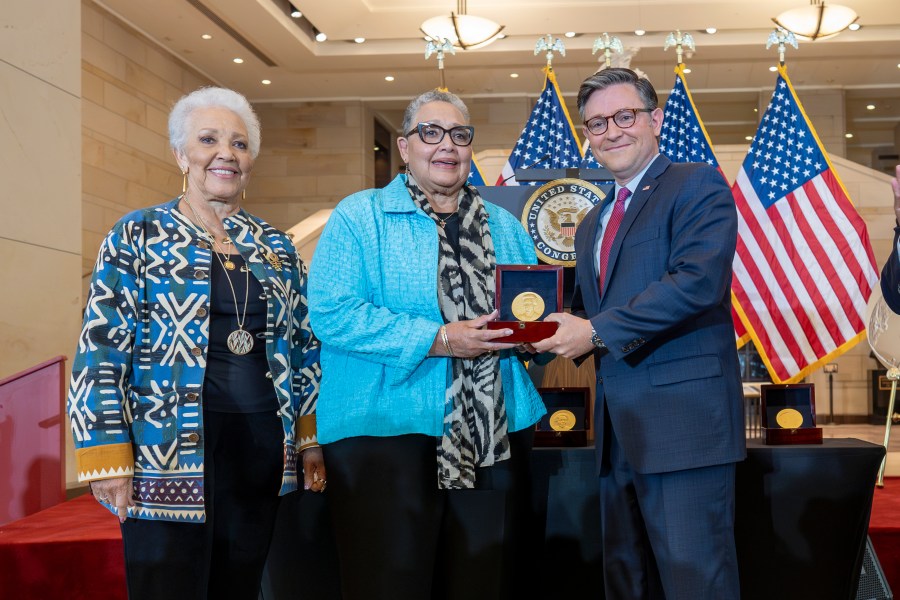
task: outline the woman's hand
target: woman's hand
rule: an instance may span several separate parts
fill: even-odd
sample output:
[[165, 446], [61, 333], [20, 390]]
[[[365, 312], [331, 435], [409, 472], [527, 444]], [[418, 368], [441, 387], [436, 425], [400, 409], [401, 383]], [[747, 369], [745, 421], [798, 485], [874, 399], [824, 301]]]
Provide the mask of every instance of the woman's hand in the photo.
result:
[[91, 491], [95, 498], [102, 503], [114, 506], [117, 510], [120, 523], [124, 523], [127, 517], [127, 513], [128, 507], [135, 507], [133, 496], [132, 477], [122, 477], [92, 481], [90, 484]]
[[[484, 328], [487, 323], [498, 317], [500, 311], [496, 310], [490, 314], [468, 321], [461, 321], [449, 323], [445, 326], [449, 344], [454, 357], [472, 358], [486, 353], [514, 348], [517, 344], [511, 343], [494, 342], [495, 339], [507, 336], [513, 333], [512, 329], [489, 330]], [[439, 333], [436, 339], [436, 345], [440, 350], [444, 350]], [[443, 351], [439, 354], [446, 356], [447, 352]]]
[[323, 453], [321, 447], [316, 446], [305, 449], [302, 453], [302, 465], [304, 476], [304, 489], [316, 492], [324, 492], [326, 487], [326, 472]]

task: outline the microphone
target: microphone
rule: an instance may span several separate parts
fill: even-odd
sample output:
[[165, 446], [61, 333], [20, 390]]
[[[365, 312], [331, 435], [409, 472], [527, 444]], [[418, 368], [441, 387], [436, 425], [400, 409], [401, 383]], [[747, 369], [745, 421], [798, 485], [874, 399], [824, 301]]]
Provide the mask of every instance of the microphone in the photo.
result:
[[[523, 170], [532, 168], [536, 166], [547, 159], [551, 157], [551, 153], [547, 152], [537, 160], [521, 168]], [[515, 172], [513, 174], [505, 178], [501, 181], [499, 185], [503, 185], [509, 180], [515, 177]]]

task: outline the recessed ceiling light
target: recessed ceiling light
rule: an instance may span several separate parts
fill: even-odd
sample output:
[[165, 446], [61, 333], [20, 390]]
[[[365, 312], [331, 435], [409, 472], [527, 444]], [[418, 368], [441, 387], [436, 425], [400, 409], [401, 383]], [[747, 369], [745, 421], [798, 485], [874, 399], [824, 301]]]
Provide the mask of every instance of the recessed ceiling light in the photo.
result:
[[642, 36], [646, 34], [646, 31], [642, 29], [636, 29], [633, 33], [637, 36]]
[[290, 16], [296, 19], [301, 18], [302, 16], [302, 12], [292, 5], [290, 5]]
[[759, 108], [755, 107], [753, 108], [753, 112], [758, 113], [758, 109]]
[[325, 42], [327, 39], [327, 35], [323, 32], [317, 32], [315, 36], [316, 41], [321, 42]]
[[204, 34], [200, 37], [205, 40], [209, 40], [212, 39], [212, 35], [208, 34]]
[[860, 29], [861, 25], [858, 23], [851, 23], [848, 27], [848, 29], [852, 31], [856, 31]]
[[713, 34], [717, 33], [717, 28], [713, 27], [707, 27], [705, 30], [707, 34]]
[[877, 107], [873, 104], [868, 104], [866, 107], [867, 110], [873, 110]]
[[384, 78], [385, 80], [386, 81], [391, 82], [395, 80], [394, 76], [389, 75]]
[[518, 78], [519, 76], [519, 74], [517, 73], [510, 73], [510, 77], [513, 78]]
[[750, 135], [746, 136], [745, 137], [744, 139], [748, 141], [752, 141], [753, 140], [753, 136], [748, 136]]
[[264, 79], [260, 82], [264, 85], [269, 85], [271, 84], [271, 80], [265, 79]]
[[775, 72], [777, 71], [777, 67], [773, 65], [769, 67], [769, 71], [774, 72]]
[[854, 137], [855, 136], [851, 133], [846, 133], [844, 137], [849, 139]]
[[573, 38], [576, 36], [576, 32], [572, 31], [568, 31], [570, 32], [565, 32], [565, 37], [569, 38]]
[[686, 67], [683, 70], [684, 73], [688, 74], [692, 72], [690, 68]]
[[237, 64], [241, 64], [245, 61], [243, 59], [238, 57], [233, 59], [233, 62]]
[[353, 39], [355, 43], [360, 44], [364, 43], [366, 40], [366, 38], [362, 37], [357, 37]]

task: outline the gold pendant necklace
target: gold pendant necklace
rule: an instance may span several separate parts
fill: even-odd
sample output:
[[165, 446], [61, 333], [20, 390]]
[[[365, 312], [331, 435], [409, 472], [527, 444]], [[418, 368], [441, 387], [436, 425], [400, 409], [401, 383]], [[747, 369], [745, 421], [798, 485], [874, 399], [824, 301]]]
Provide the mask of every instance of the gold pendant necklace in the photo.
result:
[[[233, 297], [238, 328], [228, 335], [226, 343], [230, 351], [236, 355], [245, 355], [251, 351], [254, 345], [253, 334], [243, 329], [245, 321], [249, 295], [249, 268], [245, 267], [241, 269], [246, 275], [243, 314], [239, 313], [236, 290], [228, 272], [235, 269], [235, 265], [224, 251], [221, 256], [216, 250], [217, 241], [210, 233], [204, 222], [184, 194], [184, 199], [199, 222], [204, 232], [213, 243], [213, 253], [225, 271], [226, 277]], [[222, 255], [227, 256], [224, 260]]]
[[444, 228], [447, 222], [449, 222], [452, 218], [458, 214], [458, 209], [443, 217], [438, 216], [436, 212], [434, 216], [437, 216], [440, 227]]

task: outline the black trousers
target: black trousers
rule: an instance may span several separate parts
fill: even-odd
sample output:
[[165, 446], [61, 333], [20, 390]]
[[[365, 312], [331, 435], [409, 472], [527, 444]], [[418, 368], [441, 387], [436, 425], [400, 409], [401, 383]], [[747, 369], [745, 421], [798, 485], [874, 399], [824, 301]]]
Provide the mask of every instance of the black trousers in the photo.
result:
[[223, 599], [236, 600], [256, 600], [278, 508], [283, 466], [283, 434], [281, 422], [275, 412], [244, 414], [204, 412], [204, 474], [206, 523], [193, 523], [128, 519], [122, 526], [129, 600]]
[[515, 578], [528, 578], [528, 574], [516, 571], [517, 553], [522, 551], [530, 499], [529, 458], [533, 437], [531, 428], [510, 434], [511, 459], [477, 470], [475, 490], [439, 490], [437, 486], [436, 438], [423, 435], [349, 438], [324, 446], [329, 482], [326, 498], [333, 523], [340, 564], [343, 600], [457, 600], [512, 598]]

